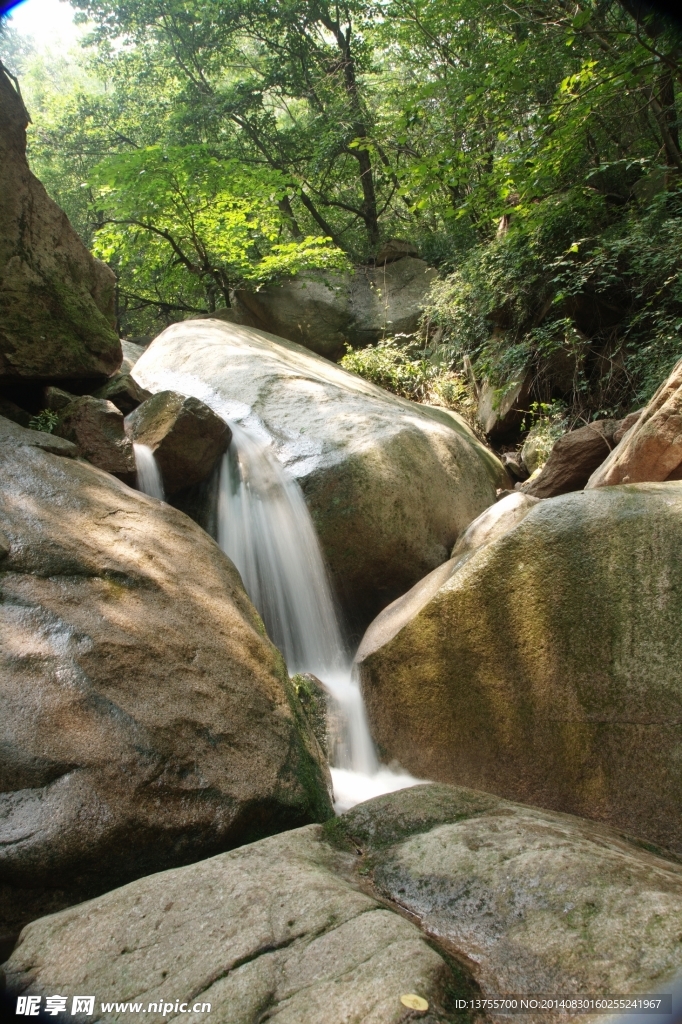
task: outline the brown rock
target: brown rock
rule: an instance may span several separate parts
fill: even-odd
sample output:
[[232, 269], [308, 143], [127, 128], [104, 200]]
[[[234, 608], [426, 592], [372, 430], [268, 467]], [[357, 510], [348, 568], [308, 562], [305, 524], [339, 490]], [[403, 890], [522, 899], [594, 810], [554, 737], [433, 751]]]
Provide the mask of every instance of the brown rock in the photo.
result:
[[375, 620], [364, 635], [357, 658], [371, 729], [385, 760], [396, 759], [416, 777], [476, 787], [510, 799], [594, 818], [681, 854], [682, 850], [682, 779], [677, 760], [682, 741], [682, 559], [682, 484], [669, 482], [579, 491], [538, 502], [516, 526], [464, 559], [440, 567]]
[[84, 458], [99, 468], [120, 478], [132, 486], [135, 481], [135, 461], [132, 443], [125, 433], [123, 416], [113, 403], [87, 395], [78, 398], [65, 407], [53, 433], [76, 444]]
[[616, 444], [620, 443], [624, 436], [638, 421], [643, 410], [639, 409], [629, 414], [619, 422], [618, 426], [614, 434], [613, 439]]
[[73, 402], [77, 400], [78, 396], [55, 386], [48, 386], [43, 390], [43, 395], [46, 408], [52, 411], [58, 412], [64, 409]]
[[94, 393], [94, 397], [110, 401], [126, 416], [146, 400], [151, 397], [151, 393], [140, 386], [129, 373], [122, 373], [117, 375], [105, 385]]
[[589, 479], [586, 488], [594, 488], [623, 483], [653, 482], [676, 478], [671, 476], [682, 463], [682, 359], [676, 365], [668, 379], [661, 386], [616, 449]]
[[217, 461], [227, 448], [231, 439], [231, 430], [227, 424], [199, 399], [170, 391], [162, 391], [148, 399], [126, 418], [126, 430], [133, 441], [148, 446], [155, 455], [163, 480], [165, 494], [172, 494], [198, 483], [208, 477]]
[[104, 379], [117, 370], [122, 358], [120, 342], [112, 326], [115, 277], [109, 268], [91, 256], [64, 214], [48, 196], [42, 184], [31, 173], [26, 158], [26, 128], [29, 118], [20, 96], [4, 69], [0, 64], [0, 163], [4, 180], [0, 194], [0, 377], [32, 379]]
[[28, 445], [0, 444], [0, 528], [11, 546], [0, 576], [0, 919], [11, 936], [27, 921], [145, 874], [202, 858], [256, 838], [330, 816], [328, 776], [318, 747], [293, 692], [280, 655], [266, 637], [261, 620], [245, 594], [237, 571], [206, 533], [176, 509], [142, 495], [83, 461], [56, 458]]
[[599, 420], [565, 434], [556, 441], [546, 462], [537, 476], [523, 484], [521, 488], [524, 493], [540, 498], [548, 498], [584, 488], [590, 476], [607, 457], [615, 445], [615, 433], [619, 425], [619, 421], [609, 420]]

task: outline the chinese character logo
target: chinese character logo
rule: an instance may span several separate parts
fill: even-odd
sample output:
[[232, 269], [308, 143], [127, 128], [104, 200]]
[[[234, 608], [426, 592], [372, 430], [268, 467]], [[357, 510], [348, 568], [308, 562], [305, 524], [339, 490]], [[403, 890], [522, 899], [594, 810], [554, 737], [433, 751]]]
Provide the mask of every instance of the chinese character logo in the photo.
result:
[[74, 996], [72, 1003], [72, 1015], [79, 1013], [87, 1015], [92, 1015], [94, 1011], [95, 996]]
[[54, 995], [46, 997], [45, 1008], [45, 1013], [55, 1016], [61, 1012], [65, 1012], [67, 1002], [67, 998], [59, 995]]
[[17, 1016], [38, 1016], [40, 1008], [41, 1000], [41, 996], [28, 995], [30, 996], [20, 996], [17, 998], [16, 1013]]

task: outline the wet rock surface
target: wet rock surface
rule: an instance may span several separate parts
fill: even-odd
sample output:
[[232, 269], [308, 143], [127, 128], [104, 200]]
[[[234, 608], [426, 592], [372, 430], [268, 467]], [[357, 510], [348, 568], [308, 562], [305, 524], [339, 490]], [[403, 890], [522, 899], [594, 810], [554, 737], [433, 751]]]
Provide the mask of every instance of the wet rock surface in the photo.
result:
[[[484, 997], [535, 995], [633, 994], [665, 991], [682, 967], [682, 940], [678, 931], [682, 907], [682, 866], [638, 847], [613, 830], [570, 816], [510, 803], [480, 792], [444, 786], [419, 786], [361, 804], [334, 822], [336, 834], [363, 855], [356, 869], [372, 891], [415, 920], [436, 945], [467, 966]], [[524, 1020], [563, 1019], [561, 1013], [524, 1014]]]
[[271, 440], [274, 451], [303, 489], [339, 599], [349, 621], [362, 629], [380, 609], [446, 559], [457, 537], [468, 524], [495, 500], [495, 489], [509, 482], [502, 466], [459, 416], [445, 410], [420, 406], [394, 396], [294, 344], [254, 330], [208, 319], [175, 325], [160, 334], [136, 366], [134, 375], [141, 385], [154, 391], [172, 387], [200, 397], [227, 419], [240, 420], [261, 442]]
[[[9, 993], [94, 992], [98, 1001], [140, 1001], [150, 1021], [161, 1021], [158, 1003], [187, 1001], [190, 1021], [197, 1000], [211, 1004], [211, 1018], [238, 1024], [273, 1018], [288, 1024], [396, 1024], [417, 1019], [433, 1024], [509, 1019], [501, 1013], [462, 1009], [461, 1000], [542, 996], [623, 995], [663, 991], [682, 965], [679, 919], [682, 909], [682, 867], [634, 844], [613, 830], [573, 817], [514, 804], [474, 790], [427, 784], [372, 800], [321, 827], [314, 825], [269, 838], [190, 866], [145, 877], [95, 900], [29, 924], [5, 968]], [[429, 1010], [415, 1014], [400, 999], [411, 993], [428, 1002]], [[565, 1019], [559, 1012], [523, 1014], [531, 1023]], [[97, 1014], [102, 1021], [124, 1020], [124, 1013], [113, 1010]]]
[[194, 486], [207, 478], [230, 443], [231, 428], [205, 404], [196, 398], [170, 391], [161, 391], [142, 403], [126, 418], [126, 432], [135, 443], [144, 444], [152, 450], [162, 475], [165, 493], [172, 495], [183, 489]]
[[679, 667], [682, 656], [682, 565], [677, 554], [682, 543], [682, 482], [590, 490], [541, 501], [510, 532], [479, 548], [458, 567], [450, 563], [440, 567], [376, 620], [365, 634], [357, 656], [372, 731], [385, 761], [395, 757], [417, 777], [474, 786], [506, 797], [603, 821], [664, 847], [682, 853], [682, 786], [675, 762], [682, 737], [682, 683]]
[[30, 171], [26, 158], [26, 128], [29, 119], [21, 98], [5, 71], [0, 67], [0, 165], [3, 169], [3, 187], [0, 196], [0, 379], [41, 380], [106, 378], [121, 365], [121, 344], [112, 326], [115, 278], [111, 270], [91, 256], [65, 215]]
[[[0, 730], [0, 912], [5, 938], [15, 935], [26, 921], [158, 869], [196, 860], [246, 841], [329, 816], [328, 773], [318, 746], [296, 700], [279, 653], [272, 646], [231, 562], [202, 530], [175, 509], [145, 496], [83, 461], [53, 456], [33, 446], [35, 432], [10, 424], [11, 436], [0, 444], [0, 528], [6, 553], [0, 564], [1, 703]], [[66, 441], [42, 435], [46, 444], [69, 445]]]

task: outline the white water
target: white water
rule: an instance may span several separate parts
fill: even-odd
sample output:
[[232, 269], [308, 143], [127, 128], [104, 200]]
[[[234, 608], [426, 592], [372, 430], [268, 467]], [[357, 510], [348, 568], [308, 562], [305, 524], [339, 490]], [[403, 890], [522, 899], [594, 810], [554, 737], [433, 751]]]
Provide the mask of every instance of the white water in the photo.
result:
[[234, 438], [221, 466], [218, 511], [218, 543], [239, 569], [246, 589], [263, 618], [268, 634], [284, 655], [289, 672], [311, 672], [323, 682], [337, 703], [341, 725], [332, 754], [332, 775], [336, 810], [342, 811], [372, 797], [417, 784], [419, 780], [379, 765], [372, 740], [358, 681], [351, 669], [351, 660], [344, 648], [325, 565], [318, 539], [300, 488], [281, 466], [277, 459], [242, 427], [231, 423]]
[[133, 445], [136, 464], [137, 488], [144, 493], [153, 497], [165, 500], [162, 478], [154, 454], [148, 446], [136, 443]]

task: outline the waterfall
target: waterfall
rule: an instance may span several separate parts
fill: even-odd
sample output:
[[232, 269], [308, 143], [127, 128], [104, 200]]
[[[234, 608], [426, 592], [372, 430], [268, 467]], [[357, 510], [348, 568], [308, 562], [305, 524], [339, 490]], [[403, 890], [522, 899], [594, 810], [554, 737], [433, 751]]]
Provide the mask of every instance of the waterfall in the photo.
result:
[[276, 458], [243, 427], [231, 422], [232, 442], [222, 461], [218, 503], [218, 543], [239, 570], [246, 590], [262, 617], [270, 638], [283, 653], [289, 673], [308, 672], [320, 678], [335, 702], [342, 725], [335, 747], [331, 770], [334, 786], [335, 806], [339, 812], [371, 797], [417, 784], [418, 780], [378, 764], [357, 677], [351, 670], [351, 659], [344, 647], [329, 580], [314, 526], [298, 484], [284, 470]]
[[162, 478], [154, 454], [148, 446], [142, 444], [134, 443], [133, 447], [136, 465], [137, 483], [137, 489], [150, 496], [165, 500]]

